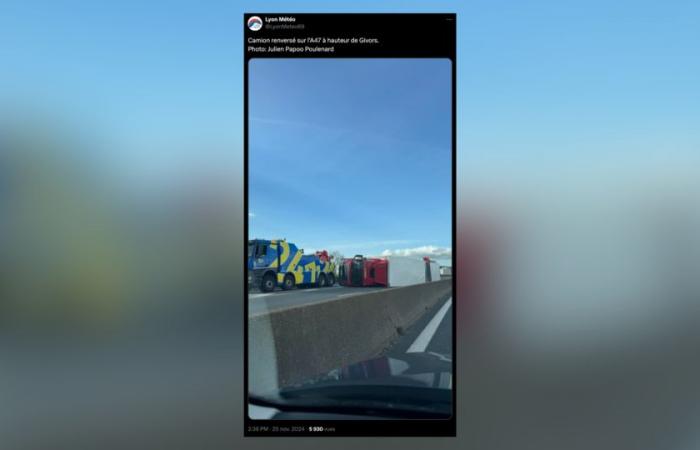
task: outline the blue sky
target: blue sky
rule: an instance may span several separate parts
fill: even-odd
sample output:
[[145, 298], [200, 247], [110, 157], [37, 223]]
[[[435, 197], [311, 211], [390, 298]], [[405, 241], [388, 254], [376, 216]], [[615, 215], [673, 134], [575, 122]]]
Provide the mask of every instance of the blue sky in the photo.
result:
[[251, 237], [285, 237], [308, 250], [327, 248], [345, 253], [377, 255], [385, 251], [430, 246], [441, 249], [443, 258], [451, 247], [451, 65], [447, 59], [257, 59], [250, 62], [250, 138], [249, 223]]
[[[5, 0], [0, 7], [0, 115], [16, 115], [17, 108], [40, 109], [66, 123], [68, 128], [104, 142], [99, 154], [128, 187], [140, 194], [151, 187], [178, 181], [192, 166], [212, 166], [226, 175], [232, 197], [239, 202], [242, 195], [242, 86], [243, 12], [456, 12], [458, 16], [457, 135], [458, 206], [467, 204], [477, 183], [488, 191], [519, 177], [543, 177], [569, 170], [609, 164], [616, 176], [630, 162], [658, 161], [652, 168], [694, 167], [700, 153], [700, 26], [700, 1], [665, 2], [642, 0], [560, 2], [556, 0], [437, 2], [386, 1], [320, 2], [151, 1], [124, 0], [120, 2]], [[377, 239], [420, 240], [422, 235], [387, 233]]]

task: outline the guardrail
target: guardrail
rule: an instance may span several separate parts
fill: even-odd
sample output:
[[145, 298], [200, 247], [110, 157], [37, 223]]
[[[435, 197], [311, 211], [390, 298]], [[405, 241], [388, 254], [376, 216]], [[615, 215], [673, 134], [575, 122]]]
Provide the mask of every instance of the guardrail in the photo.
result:
[[426, 310], [451, 294], [452, 280], [442, 280], [429, 283], [358, 294], [340, 299], [288, 308], [254, 316], [248, 317], [248, 333], [249, 385], [253, 391], [264, 391], [300, 382], [313, 376], [323, 374], [335, 368], [365, 360], [379, 355], [399, 334], [400, 330], [408, 327], [424, 314]]

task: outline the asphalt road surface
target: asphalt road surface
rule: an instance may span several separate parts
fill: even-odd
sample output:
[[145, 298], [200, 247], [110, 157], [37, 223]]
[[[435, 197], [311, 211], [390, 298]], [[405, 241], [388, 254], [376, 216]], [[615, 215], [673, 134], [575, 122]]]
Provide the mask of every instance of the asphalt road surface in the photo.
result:
[[254, 291], [249, 292], [249, 307], [248, 314], [251, 316], [276, 310], [297, 306], [336, 300], [342, 299], [349, 296], [381, 290], [390, 289], [383, 287], [356, 287], [334, 286], [332, 287], [316, 288], [296, 289], [285, 291], [277, 290], [273, 292], [265, 293]]
[[404, 334], [397, 339], [385, 353], [386, 356], [399, 358], [407, 352], [434, 352], [452, 358], [452, 296], [439, 302], [431, 308], [418, 320], [406, 330]]

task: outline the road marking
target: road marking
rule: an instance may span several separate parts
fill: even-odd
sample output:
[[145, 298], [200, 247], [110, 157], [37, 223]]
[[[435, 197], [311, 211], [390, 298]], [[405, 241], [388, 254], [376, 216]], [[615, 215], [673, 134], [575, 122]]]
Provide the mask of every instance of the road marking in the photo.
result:
[[[282, 290], [277, 290], [272, 292], [266, 293], [249, 293], [249, 298], [257, 298], [269, 296], [274, 295], [279, 296], [287, 294], [301, 293], [306, 292], [312, 292], [320, 290], [322, 288], [315, 288], [307, 289], [303, 288], [299, 289], [289, 290], [288, 291]], [[325, 291], [334, 290], [339, 288], [337, 287], [329, 287], [324, 289]]]
[[368, 289], [364, 288], [354, 289], [351, 288], [352, 292], [337, 295], [335, 298], [360, 295], [362, 294], [374, 292], [375, 292], [382, 289], [381, 288], [375, 289]]
[[427, 325], [408, 349], [406, 353], [420, 352], [424, 352], [432, 339], [445, 315], [451, 306], [452, 302], [451, 296], [430, 321]]

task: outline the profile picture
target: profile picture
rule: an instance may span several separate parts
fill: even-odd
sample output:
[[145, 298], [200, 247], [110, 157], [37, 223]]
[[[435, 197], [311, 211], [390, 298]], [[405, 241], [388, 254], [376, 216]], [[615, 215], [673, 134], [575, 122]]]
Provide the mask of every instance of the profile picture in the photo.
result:
[[247, 24], [248, 28], [253, 31], [257, 31], [261, 29], [263, 25], [263, 22], [261, 18], [257, 16], [253, 16], [248, 19]]

